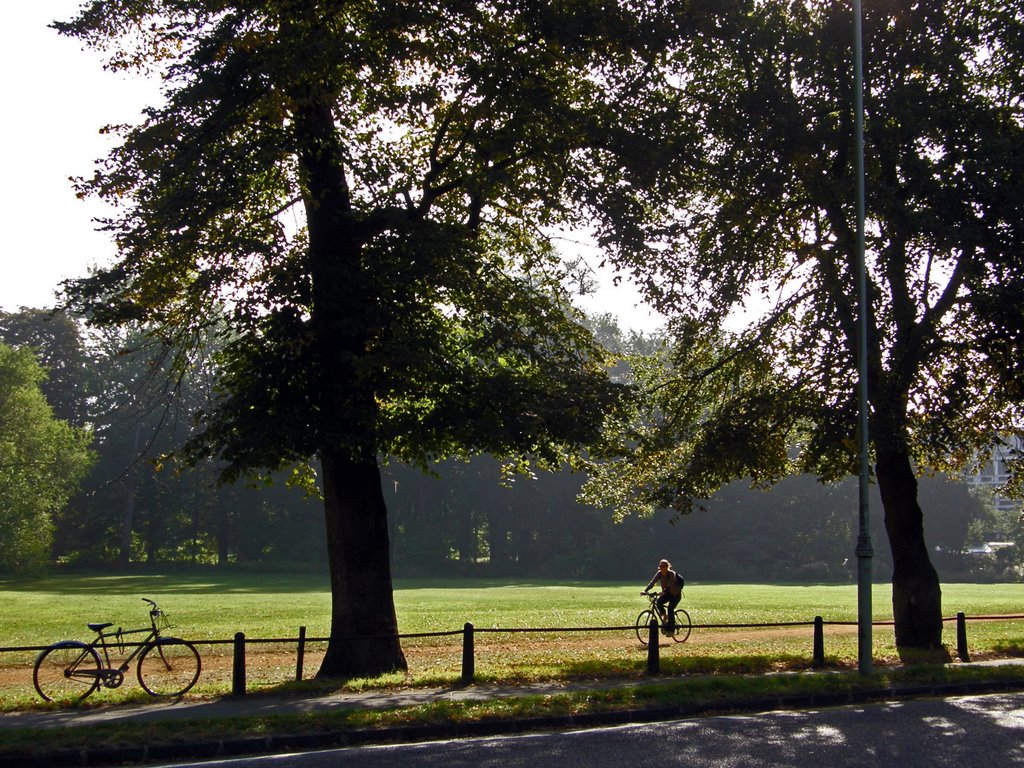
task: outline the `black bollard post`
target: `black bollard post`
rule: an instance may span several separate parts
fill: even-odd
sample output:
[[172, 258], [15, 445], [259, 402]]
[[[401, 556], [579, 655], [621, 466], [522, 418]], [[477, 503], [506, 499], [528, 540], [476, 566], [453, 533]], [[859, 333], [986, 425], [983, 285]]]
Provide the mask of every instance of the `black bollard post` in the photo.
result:
[[966, 621], [964, 612], [957, 612], [957, 654], [961, 662], [970, 662], [970, 658], [968, 648], [966, 630]]
[[242, 632], [237, 632], [234, 637], [233, 675], [232, 678], [232, 695], [238, 697], [244, 696], [246, 691], [246, 685], [245, 634]]
[[656, 619], [652, 618], [649, 625], [648, 655], [647, 664], [647, 672], [651, 675], [657, 675], [660, 671], [660, 660], [659, 656], [660, 644], [658, 623]]
[[813, 653], [813, 666], [817, 668], [824, 667], [825, 662], [824, 651], [823, 628], [823, 618], [817, 615], [814, 620]]
[[462, 683], [467, 685], [473, 682], [475, 674], [474, 643], [474, 628], [472, 623], [467, 622], [464, 626], [462, 667]]
[[306, 637], [306, 626], [300, 626], [299, 631], [297, 654], [296, 673], [296, 682], [301, 682], [303, 678], [304, 668], [304, 656]]

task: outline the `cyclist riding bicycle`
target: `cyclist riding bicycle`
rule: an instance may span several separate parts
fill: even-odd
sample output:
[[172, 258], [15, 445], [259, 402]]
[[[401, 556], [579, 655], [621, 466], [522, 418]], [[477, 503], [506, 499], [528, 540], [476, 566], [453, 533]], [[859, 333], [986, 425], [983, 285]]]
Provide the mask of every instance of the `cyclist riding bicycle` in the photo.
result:
[[668, 605], [668, 618], [666, 628], [670, 633], [674, 628], [675, 622], [675, 608], [682, 598], [683, 579], [680, 574], [673, 570], [669, 561], [662, 559], [659, 563], [658, 570], [641, 594], [647, 594], [652, 587], [660, 580], [661, 592], [657, 599], [657, 604], [663, 609]]

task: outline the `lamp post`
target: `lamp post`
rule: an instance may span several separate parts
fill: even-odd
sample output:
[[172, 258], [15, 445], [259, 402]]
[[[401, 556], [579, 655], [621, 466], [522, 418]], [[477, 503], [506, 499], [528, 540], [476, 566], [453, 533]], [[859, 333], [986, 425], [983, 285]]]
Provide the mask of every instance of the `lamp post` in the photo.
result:
[[858, 667], [862, 676], [872, 673], [872, 567], [873, 550], [869, 527], [868, 493], [870, 476], [868, 426], [868, 357], [867, 353], [868, 305], [865, 253], [865, 211], [864, 122], [862, 48], [862, 13], [861, 0], [852, 0], [854, 17], [854, 81], [856, 206], [857, 225], [856, 260], [856, 276], [858, 287], [858, 376], [859, 419], [858, 426], [859, 448], [859, 496], [858, 503], [859, 533], [855, 552], [858, 564]]

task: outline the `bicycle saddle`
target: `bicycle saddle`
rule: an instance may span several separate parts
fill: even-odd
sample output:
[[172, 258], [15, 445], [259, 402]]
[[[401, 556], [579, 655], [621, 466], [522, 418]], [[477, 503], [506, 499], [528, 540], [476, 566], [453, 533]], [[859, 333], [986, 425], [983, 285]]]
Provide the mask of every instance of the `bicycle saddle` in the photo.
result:
[[89, 629], [95, 632], [99, 632], [108, 627], [113, 626], [113, 623], [91, 623], [87, 624]]

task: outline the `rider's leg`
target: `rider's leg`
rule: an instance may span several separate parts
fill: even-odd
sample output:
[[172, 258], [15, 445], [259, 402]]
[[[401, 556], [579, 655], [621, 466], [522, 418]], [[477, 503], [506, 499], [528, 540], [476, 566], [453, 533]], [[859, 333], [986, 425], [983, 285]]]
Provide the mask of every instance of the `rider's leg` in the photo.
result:
[[662, 615], [661, 618], [663, 624], [662, 628], [664, 632], [670, 633], [674, 625], [674, 614], [673, 609], [675, 604], [679, 603], [679, 598], [674, 598], [667, 592], [662, 592], [657, 599], [657, 604]]
[[679, 596], [670, 596], [667, 601], [668, 611], [667, 627], [670, 631], [674, 631], [675, 623], [675, 608], [681, 600], [681, 595]]

